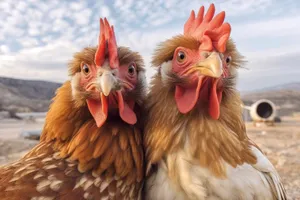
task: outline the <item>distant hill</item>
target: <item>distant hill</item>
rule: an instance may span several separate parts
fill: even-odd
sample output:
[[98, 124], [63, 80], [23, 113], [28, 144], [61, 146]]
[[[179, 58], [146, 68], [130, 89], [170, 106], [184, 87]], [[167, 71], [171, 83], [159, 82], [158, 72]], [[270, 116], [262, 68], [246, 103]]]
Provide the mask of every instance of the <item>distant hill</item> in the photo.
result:
[[280, 116], [281, 115], [289, 115], [295, 112], [300, 112], [300, 83], [291, 83], [289, 84], [285, 84], [267, 88], [264, 88], [260, 90], [249, 92], [241, 92], [242, 99], [246, 105], [250, 105], [256, 101], [260, 99], [268, 99], [272, 101], [281, 108], [278, 111]]
[[300, 91], [300, 82], [295, 82], [297, 83], [291, 83], [279, 85], [271, 87], [265, 88], [263, 89], [268, 91], [281, 90], [291, 90]]
[[243, 91], [240, 93], [244, 94], [248, 94], [260, 92], [270, 91], [287, 90], [296, 91], [300, 91], [300, 82], [292, 82], [294, 83], [289, 83], [285, 84], [277, 85], [270, 87], [266, 87], [258, 90], [248, 91]]
[[47, 111], [51, 100], [54, 95], [57, 88], [61, 86], [61, 84], [52, 82], [42, 81], [24, 80], [4, 77], [0, 77], [0, 92], [1, 96], [0, 101], [0, 110], [12, 110], [18, 112], [43, 112]]

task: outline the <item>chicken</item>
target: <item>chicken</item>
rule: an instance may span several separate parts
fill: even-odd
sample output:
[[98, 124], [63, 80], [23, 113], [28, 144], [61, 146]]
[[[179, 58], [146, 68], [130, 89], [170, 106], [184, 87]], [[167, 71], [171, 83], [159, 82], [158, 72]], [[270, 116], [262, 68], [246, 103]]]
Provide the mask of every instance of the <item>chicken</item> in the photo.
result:
[[146, 101], [146, 107], [148, 115], [144, 129], [144, 145], [147, 163], [146, 199], [173, 199], [207, 199], [211, 200], [220, 199], [226, 200], [277, 199], [286, 199], [285, 190], [275, 169], [271, 163], [254, 142], [248, 138], [242, 116], [241, 100], [235, 86], [238, 67], [243, 64], [243, 57], [238, 53], [235, 43], [230, 39], [231, 25], [224, 22], [226, 12], [221, 12], [214, 17], [215, 9], [213, 3], [205, 15], [203, 5], [196, 16], [193, 10], [184, 27], [184, 34], [172, 38], [160, 44], [153, 56], [152, 65], [158, 67], [158, 73], [153, 77], [149, 94]]
[[145, 96], [145, 83], [144, 66], [142, 58], [139, 54], [125, 47], [117, 47], [114, 31], [106, 19], [100, 19], [100, 32], [98, 48], [94, 47], [85, 48], [80, 52], [75, 54], [69, 65], [69, 73], [72, 79], [66, 82], [59, 88], [47, 114], [45, 123], [39, 144], [20, 160], [0, 168], [0, 200], [20, 200], [85, 199], [140, 199], [144, 176], [144, 164], [142, 141], [142, 126], [141, 122], [142, 106]]

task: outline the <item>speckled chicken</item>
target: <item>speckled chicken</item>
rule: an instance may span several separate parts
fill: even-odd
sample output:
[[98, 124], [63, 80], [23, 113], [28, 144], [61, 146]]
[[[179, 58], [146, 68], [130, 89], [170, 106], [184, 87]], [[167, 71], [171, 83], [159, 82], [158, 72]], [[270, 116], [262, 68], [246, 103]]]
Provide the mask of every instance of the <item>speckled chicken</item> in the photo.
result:
[[69, 73], [72, 79], [66, 82], [59, 88], [47, 114], [45, 123], [42, 133], [40, 143], [21, 159], [13, 163], [0, 167], [0, 200], [38, 200], [103, 199], [139, 199], [144, 177], [141, 116], [142, 110], [142, 104], [145, 94], [145, 81], [143, 60], [139, 54], [125, 47], [117, 47], [114, 31], [106, 19], [100, 19], [100, 33], [98, 47], [88, 47], [75, 54], [69, 65]]
[[147, 104], [149, 115], [145, 121], [144, 143], [147, 161], [147, 169], [149, 177], [146, 182], [146, 199], [156, 200], [198, 199], [219, 200], [247, 200], [286, 199], [285, 191], [278, 175], [272, 164], [257, 146], [247, 136], [242, 116], [241, 100], [235, 86], [237, 72], [237, 68], [243, 64], [243, 60], [230, 37], [231, 27], [228, 23], [224, 23], [225, 12], [220, 13], [214, 17], [215, 9], [213, 3], [204, 16], [204, 7], [201, 7], [196, 16], [193, 10], [184, 27], [184, 34], [172, 38], [162, 43], [157, 49], [153, 57], [152, 64], [158, 68], [158, 72], [153, 78]]

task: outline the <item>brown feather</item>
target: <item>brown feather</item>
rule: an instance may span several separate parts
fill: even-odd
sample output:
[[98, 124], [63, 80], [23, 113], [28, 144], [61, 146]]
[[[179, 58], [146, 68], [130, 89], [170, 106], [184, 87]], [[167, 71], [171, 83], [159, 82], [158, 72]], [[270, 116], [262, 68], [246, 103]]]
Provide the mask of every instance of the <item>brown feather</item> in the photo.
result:
[[111, 146], [110, 149], [103, 154], [100, 165], [99, 166], [103, 169], [105, 169], [113, 163], [116, 158], [117, 154], [120, 152], [119, 147], [117, 141], [117, 140], [118, 139], [114, 138]]
[[93, 157], [96, 158], [101, 156], [106, 150], [110, 145], [111, 147], [112, 139], [112, 135], [108, 132], [104, 132], [100, 133], [100, 134], [96, 143], [96, 146], [93, 153]]
[[122, 171], [124, 166], [123, 157], [118, 158], [120, 159], [115, 159], [114, 163], [114, 167], [116, 171], [117, 174], [120, 174], [121, 178], [122, 176]]
[[172, 59], [174, 52], [178, 46], [189, 48], [192, 49], [198, 49], [200, 45], [200, 43], [195, 38], [191, 37], [187, 37], [182, 35], [178, 35], [160, 44], [159, 45], [155, 51], [152, 61], [152, 65], [155, 66], [159, 66], [163, 63]]
[[119, 143], [120, 147], [122, 150], [126, 150], [128, 146], [128, 138], [126, 134], [122, 133], [120, 133], [119, 136]]
[[128, 175], [129, 172], [134, 170], [133, 165], [133, 159], [129, 148], [128, 150], [124, 151], [123, 152], [124, 161], [124, 165], [121, 173], [120, 174], [121, 177], [123, 177], [127, 175]]

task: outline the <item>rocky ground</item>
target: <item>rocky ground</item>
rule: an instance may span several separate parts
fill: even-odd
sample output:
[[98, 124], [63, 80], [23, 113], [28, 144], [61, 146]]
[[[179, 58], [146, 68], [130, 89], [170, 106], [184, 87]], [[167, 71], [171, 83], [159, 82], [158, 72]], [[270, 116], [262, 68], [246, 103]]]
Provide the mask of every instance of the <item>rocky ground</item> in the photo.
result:
[[37, 141], [29, 140], [24, 141], [23, 139], [18, 139], [10, 140], [12, 139], [6, 140], [1, 140], [0, 138], [0, 165], [8, 163], [16, 160], [25, 155], [28, 151], [29, 150], [37, 144]]
[[[273, 127], [267, 127], [263, 125], [259, 127], [254, 127], [252, 123], [247, 124], [247, 128], [249, 137], [258, 144], [278, 170], [287, 191], [288, 199], [294, 199], [292, 200], [300, 199], [300, 125], [300, 118], [295, 118], [287, 117], [283, 118], [283, 122]], [[17, 121], [0, 121], [0, 165], [13, 161], [21, 157], [37, 143], [35, 140], [26, 140], [19, 138], [19, 133], [23, 131], [42, 128], [43, 123], [28, 123]]]
[[39, 141], [31, 140], [26, 140], [20, 137], [21, 133], [23, 133], [29, 130], [38, 130], [42, 129], [44, 121], [43, 120], [34, 122], [27, 122], [23, 120], [7, 119], [4, 119], [0, 120], [0, 165], [13, 161], [21, 157], [22, 156], [35, 145]]

